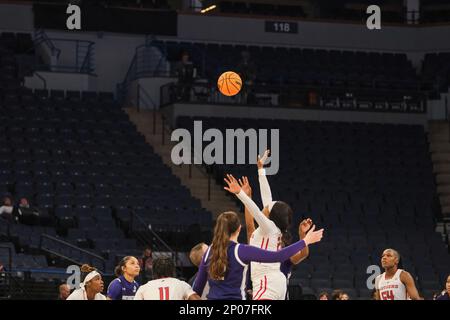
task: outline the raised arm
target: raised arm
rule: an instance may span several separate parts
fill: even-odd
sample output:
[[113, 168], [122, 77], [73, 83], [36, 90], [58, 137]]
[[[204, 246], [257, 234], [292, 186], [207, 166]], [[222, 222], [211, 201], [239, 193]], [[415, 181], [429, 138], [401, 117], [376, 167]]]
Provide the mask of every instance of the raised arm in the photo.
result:
[[[290, 258], [291, 262], [295, 265], [299, 264], [302, 261], [308, 257], [309, 253], [309, 248], [307, 245], [306, 247], [296, 254]], [[309, 230], [312, 225], [313, 224], [311, 219], [309, 218], [302, 221], [299, 226], [299, 238], [303, 240], [306, 235], [306, 232]]]
[[269, 263], [282, 262], [288, 259], [304, 248], [308, 245], [313, 243], [318, 242], [322, 239], [323, 233], [323, 229], [315, 231], [315, 226], [313, 226], [304, 239], [297, 242], [278, 251], [270, 251], [259, 249], [259, 248], [247, 245], [239, 245], [238, 254], [241, 261], [247, 264], [253, 261], [258, 262]]
[[[255, 229], [254, 219], [249, 210], [246, 206], [245, 208], [245, 217], [247, 236], [247, 243], [250, 243], [250, 239]], [[249, 198], [252, 198], [252, 190], [247, 177], [245, 176], [241, 178], [243, 179], [239, 179], [239, 184], [244, 192], [246, 193]]]
[[273, 221], [269, 219], [262, 213], [254, 202], [243, 192], [236, 179], [231, 175], [227, 174], [227, 178], [224, 179], [228, 186], [229, 187], [224, 187], [224, 189], [236, 195], [250, 212], [253, 217], [257, 222], [263, 233], [268, 234], [273, 233], [271, 232], [276, 232], [277, 228]]
[[200, 296], [203, 294], [203, 291], [207, 281], [208, 275], [208, 273], [206, 261], [207, 258], [209, 253], [209, 249], [208, 249], [202, 258], [196, 278], [192, 287], [195, 292]]
[[260, 187], [261, 198], [263, 203], [263, 207], [269, 206], [272, 201], [272, 196], [270, 186], [265, 173], [264, 164], [268, 157], [270, 153], [270, 150], [266, 150], [261, 158], [258, 156], [257, 164], [258, 170], [258, 176]]

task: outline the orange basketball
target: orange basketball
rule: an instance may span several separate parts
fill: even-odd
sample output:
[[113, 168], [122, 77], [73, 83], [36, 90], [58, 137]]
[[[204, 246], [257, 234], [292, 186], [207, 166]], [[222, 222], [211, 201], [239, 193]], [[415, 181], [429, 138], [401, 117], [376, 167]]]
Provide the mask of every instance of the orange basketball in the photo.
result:
[[220, 92], [225, 95], [228, 96], [233, 96], [237, 94], [238, 94], [241, 89], [242, 85], [242, 81], [240, 77], [237, 73], [230, 71], [229, 71], [222, 73], [218, 80], [217, 84]]

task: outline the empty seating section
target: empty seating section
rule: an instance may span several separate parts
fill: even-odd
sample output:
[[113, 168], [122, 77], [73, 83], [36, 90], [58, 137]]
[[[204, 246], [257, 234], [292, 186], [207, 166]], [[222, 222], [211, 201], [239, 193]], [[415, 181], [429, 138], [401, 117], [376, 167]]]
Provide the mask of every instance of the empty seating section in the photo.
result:
[[[116, 102], [112, 93], [104, 92], [82, 92], [55, 90], [31, 90], [20, 86], [15, 53], [21, 52], [29, 38], [3, 33], [0, 39], [0, 59], [2, 71], [0, 81], [9, 83], [0, 87], [0, 195], [11, 194], [15, 200], [25, 197], [48, 218], [43, 225], [33, 226], [18, 224], [9, 225], [2, 219], [0, 226], [0, 241], [13, 242], [15, 251], [22, 252], [18, 259], [13, 259], [13, 267], [27, 266], [32, 267], [37, 266], [35, 262], [42, 262], [41, 267], [47, 267], [47, 262], [42, 259], [41, 244], [41, 235], [46, 234], [71, 243], [103, 257], [107, 260], [108, 271], [112, 271], [116, 255], [131, 254], [139, 255], [143, 243], [137, 242], [131, 230], [131, 213], [134, 212], [155, 230], [160, 230], [162, 235], [176, 233], [179, 239], [179, 245], [186, 247], [193, 244], [194, 238], [190, 236], [191, 242], [186, 241], [187, 230], [197, 224], [201, 229], [211, 229], [211, 214], [202, 208], [199, 203], [162, 162]], [[44, 238], [42, 247], [79, 261], [91, 261], [91, 257]]]
[[[256, 65], [256, 86], [252, 89], [254, 94], [271, 93], [278, 95], [279, 104], [296, 106], [301, 105], [320, 105], [324, 107], [335, 107], [337, 103], [340, 107], [357, 108], [354, 104], [354, 98], [361, 108], [367, 108], [372, 105], [377, 109], [385, 109], [386, 102], [398, 104], [407, 101], [416, 104], [424, 98], [424, 90], [432, 91], [436, 89], [435, 84], [437, 78], [429, 77], [420, 78], [405, 54], [355, 51], [346, 51], [304, 48], [227, 44], [155, 40], [154, 44], [165, 52], [168, 60], [174, 63], [180, 59], [180, 53], [186, 51], [190, 53], [190, 58], [199, 71], [199, 75], [208, 79], [213, 86], [222, 72], [230, 70], [240, 71], [238, 67], [241, 60], [241, 53], [247, 50], [250, 54], [250, 59]], [[316, 102], [311, 101], [310, 93], [316, 93]], [[390, 109], [403, 109], [401, 105]]]
[[[324, 288], [354, 288], [356, 295], [367, 295], [366, 281], [369, 275], [365, 271], [372, 264], [380, 265], [382, 249], [393, 247], [401, 253], [404, 267], [418, 278], [418, 286], [423, 289], [432, 286], [439, 288], [447, 274], [445, 269], [450, 263], [450, 256], [440, 235], [434, 232], [435, 219], [434, 210], [436, 191], [426, 136], [422, 126], [352, 123], [251, 119], [195, 118], [203, 121], [203, 129], [216, 128], [222, 130], [233, 128], [272, 128], [280, 130], [280, 169], [277, 175], [268, 177], [274, 200], [283, 200], [290, 204], [294, 211], [295, 225], [304, 217], [311, 217], [318, 226], [325, 228], [325, 237], [320, 244], [311, 249], [310, 257], [293, 272], [293, 279], [298, 278], [303, 286], [311, 288], [317, 292]], [[238, 176], [247, 175], [250, 179], [255, 200], [261, 206], [258, 188], [256, 165], [214, 165], [217, 182], [222, 183], [224, 173], [232, 173]], [[177, 122], [179, 127], [192, 130], [194, 118], [180, 117]]]
[[[67, 240], [84, 247], [96, 250], [96, 240], [117, 240], [119, 244], [126, 242], [124, 233], [117, 227], [116, 222], [130, 221], [130, 209], [146, 218], [147, 222], [161, 228], [184, 227], [197, 223], [209, 228], [211, 223], [210, 214], [201, 208], [199, 201], [192, 198], [189, 192], [170, 171], [137, 131], [126, 115], [115, 103], [111, 94], [101, 93], [97, 96], [93, 93], [80, 94], [73, 92], [53, 91], [49, 94], [42, 90], [31, 92], [23, 89], [19, 92], [6, 91], [1, 107], [0, 166], [0, 186], [2, 192], [9, 192], [18, 197], [26, 196], [39, 208], [55, 217], [58, 228], [69, 229]], [[17, 230], [25, 236], [23, 245], [39, 243], [34, 241], [26, 242], [30, 230]], [[136, 248], [137, 244], [128, 243], [129, 249]], [[116, 247], [111, 244], [111, 251]]]
[[447, 92], [449, 88], [450, 82], [450, 52], [443, 52], [441, 53], [432, 53], [426, 54], [424, 60], [422, 70], [422, 76], [424, 82], [433, 83], [433, 78], [437, 88], [441, 91]]

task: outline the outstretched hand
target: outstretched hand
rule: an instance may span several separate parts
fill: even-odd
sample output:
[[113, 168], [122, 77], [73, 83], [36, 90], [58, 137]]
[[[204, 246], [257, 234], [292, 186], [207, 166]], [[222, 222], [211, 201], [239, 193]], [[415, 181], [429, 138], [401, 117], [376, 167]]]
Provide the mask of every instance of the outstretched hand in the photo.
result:
[[252, 197], [252, 190], [247, 177], [245, 176], [242, 177], [242, 178], [238, 180], [239, 184], [242, 189], [246, 194], [248, 197]]
[[238, 182], [233, 176], [233, 175], [228, 174], [225, 176], [227, 176], [224, 180], [228, 186], [228, 187], [226, 186], [223, 188], [231, 193], [238, 194], [241, 190], [241, 188]]
[[260, 158], [259, 154], [257, 160], [257, 165], [258, 169], [262, 169], [263, 168], [265, 163], [267, 160], [267, 159], [270, 154], [270, 150], [268, 148]]
[[324, 229], [321, 229], [317, 231], [315, 231], [315, 225], [313, 225], [306, 235], [304, 239], [303, 240], [305, 241], [306, 245], [312, 244], [318, 242], [320, 242], [323, 236], [323, 233]]

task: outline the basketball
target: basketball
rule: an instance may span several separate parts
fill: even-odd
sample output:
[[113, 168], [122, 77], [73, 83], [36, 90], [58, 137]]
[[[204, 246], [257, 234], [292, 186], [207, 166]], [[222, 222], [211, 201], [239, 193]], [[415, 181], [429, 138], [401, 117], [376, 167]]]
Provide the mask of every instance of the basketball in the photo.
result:
[[242, 85], [242, 81], [240, 77], [237, 73], [231, 71], [227, 71], [227, 72], [222, 73], [218, 80], [218, 87], [220, 92], [224, 95], [229, 96], [233, 96], [237, 94], [238, 94], [241, 89]]

